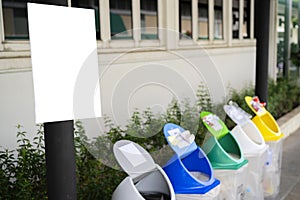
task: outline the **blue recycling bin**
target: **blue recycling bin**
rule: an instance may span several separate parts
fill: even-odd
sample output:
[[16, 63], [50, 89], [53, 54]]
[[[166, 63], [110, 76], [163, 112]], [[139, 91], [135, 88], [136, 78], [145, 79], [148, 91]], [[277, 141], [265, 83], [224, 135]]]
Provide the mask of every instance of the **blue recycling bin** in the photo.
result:
[[191, 134], [176, 124], [169, 123], [164, 126], [164, 134], [169, 146], [173, 149], [175, 153], [163, 168], [169, 178], [170, 182], [172, 183], [177, 200], [186, 199], [212, 199], [217, 198], [220, 188], [220, 180], [215, 179], [213, 169], [207, 157], [200, 147], [198, 147], [194, 141], [195, 136]]

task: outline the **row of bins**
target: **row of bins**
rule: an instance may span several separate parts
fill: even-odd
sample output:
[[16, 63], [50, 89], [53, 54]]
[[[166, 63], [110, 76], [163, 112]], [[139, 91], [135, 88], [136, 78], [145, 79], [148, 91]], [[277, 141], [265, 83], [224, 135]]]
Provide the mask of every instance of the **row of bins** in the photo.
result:
[[239, 107], [236, 103], [232, 102], [224, 106], [224, 110], [227, 114], [237, 125], [230, 131], [219, 117], [212, 113], [204, 111], [200, 113], [201, 120], [212, 135], [204, 143], [201, 148], [194, 142], [195, 136], [180, 126], [171, 123], [165, 124], [163, 131], [168, 144], [175, 153], [162, 168], [156, 164], [149, 153], [139, 145], [133, 142], [126, 140], [121, 140], [114, 144], [113, 152], [120, 166], [128, 175], [119, 185], [113, 193], [112, 200], [173, 200], [220, 199], [224, 200], [239, 199], [270, 199], [275, 198], [279, 190], [282, 146], [282, 134], [275, 120], [272, 116], [259, 101], [256, 97], [245, 97], [246, 102], [256, 115], [254, 118]]

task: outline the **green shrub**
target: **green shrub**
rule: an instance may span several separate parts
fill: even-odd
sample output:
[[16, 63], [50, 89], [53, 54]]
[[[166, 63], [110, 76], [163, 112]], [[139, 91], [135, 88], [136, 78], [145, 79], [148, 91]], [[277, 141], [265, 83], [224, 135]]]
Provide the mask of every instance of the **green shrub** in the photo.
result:
[[17, 138], [18, 146], [16, 150], [4, 150], [0, 151], [0, 181], [1, 185], [0, 190], [0, 199], [47, 199], [46, 178], [46, 168], [44, 148], [43, 139], [43, 129], [42, 125], [39, 125], [36, 137], [33, 138], [33, 144], [26, 136], [26, 132], [21, 130], [23, 128], [18, 124]]
[[[296, 80], [277, 79], [277, 81], [269, 80], [268, 85], [268, 95], [267, 110], [273, 115], [275, 119], [277, 119], [285, 114], [290, 111], [297, 106], [300, 105], [300, 88]], [[245, 96], [254, 96], [254, 86], [247, 86], [246, 88], [239, 92], [232, 90], [231, 95], [231, 100], [235, 101], [241, 108], [250, 114], [254, 115], [253, 114], [252, 110], [248, 107], [244, 99]], [[233, 122], [227, 119], [228, 124], [232, 125]]]
[[285, 114], [300, 104], [300, 89], [295, 80], [292, 80], [280, 79], [275, 83], [274, 81], [270, 81], [269, 84], [269, 95], [267, 109], [271, 112], [273, 116], [277, 119]]

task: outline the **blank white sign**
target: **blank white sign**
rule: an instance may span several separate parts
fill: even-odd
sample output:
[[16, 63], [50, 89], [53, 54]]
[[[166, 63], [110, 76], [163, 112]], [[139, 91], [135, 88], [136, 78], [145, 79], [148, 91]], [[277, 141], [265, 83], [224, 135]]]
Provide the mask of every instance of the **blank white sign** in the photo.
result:
[[36, 123], [59, 121], [99, 117], [101, 116], [101, 108], [99, 82], [97, 50], [94, 10], [59, 6], [28, 3], [28, 11], [29, 29], [33, 75], [35, 102]]

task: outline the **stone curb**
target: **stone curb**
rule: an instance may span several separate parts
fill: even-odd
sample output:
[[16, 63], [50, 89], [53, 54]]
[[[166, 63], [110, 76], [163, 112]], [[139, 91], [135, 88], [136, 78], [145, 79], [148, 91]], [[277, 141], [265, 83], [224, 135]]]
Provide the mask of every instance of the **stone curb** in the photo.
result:
[[286, 136], [283, 137], [286, 138], [290, 135], [294, 133], [296, 130], [300, 128], [300, 106], [298, 106], [298, 107], [294, 109], [290, 112], [278, 119], [277, 122], [280, 128], [282, 133]]

